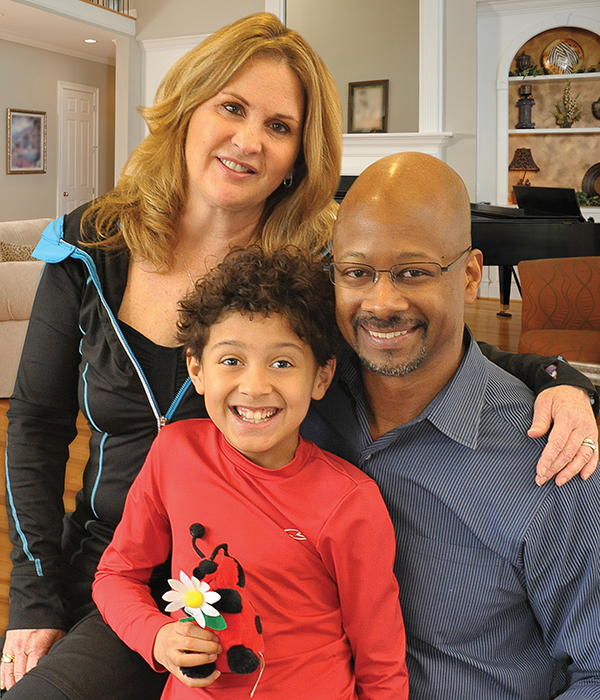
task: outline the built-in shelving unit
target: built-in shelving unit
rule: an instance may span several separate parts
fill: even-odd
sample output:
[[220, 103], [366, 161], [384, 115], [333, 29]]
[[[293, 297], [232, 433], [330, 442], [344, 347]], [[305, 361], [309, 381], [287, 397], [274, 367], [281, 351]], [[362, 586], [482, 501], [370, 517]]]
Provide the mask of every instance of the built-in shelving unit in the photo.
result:
[[[583, 50], [582, 72], [508, 77], [508, 133], [509, 163], [518, 148], [529, 148], [540, 171], [527, 174], [532, 186], [571, 187], [578, 191], [582, 189], [582, 181], [588, 169], [600, 160], [600, 120], [593, 115], [592, 104], [600, 99], [600, 36], [591, 31], [573, 27], [564, 26], [545, 31], [528, 40], [515, 55], [511, 70], [516, 73], [517, 57], [524, 53], [531, 57], [531, 65], [539, 69], [543, 68], [543, 54], [546, 47], [556, 39], [570, 39], [576, 42]], [[583, 117], [572, 124], [570, 128], [563, 128], [556, 121], [554, 112], [559, 101], [563, 99], [565, 88], [570, 81], [572, 97], [578, 97], [577, 104]], [[515, 128], [520, 121], [519, 107], [520, 89], [523, 85], [529, 86], [532, 103], [530, 120], [534, 126], [530, 128]], [[509, 198], [511, 202], [512, 187], [523, 174], [512, 170], [508, 174]]]

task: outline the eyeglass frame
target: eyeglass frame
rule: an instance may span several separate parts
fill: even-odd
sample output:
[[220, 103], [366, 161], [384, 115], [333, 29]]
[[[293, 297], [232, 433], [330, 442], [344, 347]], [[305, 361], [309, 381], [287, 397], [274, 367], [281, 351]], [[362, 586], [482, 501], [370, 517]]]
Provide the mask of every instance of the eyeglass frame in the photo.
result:
[[328, 271], [331, 282], [336, 286], [340, 286], [347, 289], [364, 289], [365, 287], [340, 284], [335, 282], [334, 275], [336, 265], [350, 265], [355, 264], [363, 268], [368, 268], [373, 271], [371, 278], [371, 286], [373, 286], [380, 280], [380, 273], [387, 273], [394, 287], [399, 288], [395, 280], [399, 277], [393, 273], [393, 269], [397, 267], [409, 267], [412, 265], [422, 265], [420, 264], [434, 265], [440, 268], [440, 276], [432, 279], [439, 281], [442, 277], [442, 274], [450, 271], [464, 256], [472, 251], [472, 246], [469, 246], [453, 261], [446, 266], [443, 266], [438, 263], [431, 261], [410, 261], [406, 263], [399, 263], [390, 269], [377, 269], [365, 263], [357, 263], [341, 261], [337, 262], [333, 261], [326, 266], [324, 270]]

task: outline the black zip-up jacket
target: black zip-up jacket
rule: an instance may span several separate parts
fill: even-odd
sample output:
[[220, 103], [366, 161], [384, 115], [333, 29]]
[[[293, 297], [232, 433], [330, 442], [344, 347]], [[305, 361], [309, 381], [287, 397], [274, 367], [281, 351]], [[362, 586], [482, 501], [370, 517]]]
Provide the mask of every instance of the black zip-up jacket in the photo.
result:
[[[9, 629], [32, 628], [68, 629], [75, 619], [65, 605], [79, 607], [90, 600], [73, 600], [73, 582], [85, 582], [83, 590], [88, 592], [99, 559], [121, 517], [126, 494], [162, 424], [176, 420], [206, 416], [203, 401], [187, 379], [163, 417], [150, 387], [116, 320], [125, 288], [129, 262], [127, 252], [118, 253], [79, 245], [82, 208], [51, 223], [34, 255], [46, 261], [32, 312], [20, 368], [10, 406], [6, 471], [7, 503], [14, 567], [11, 580]], [[590, 389], [588, 380], [555, 358], [510, 355], [483, 345], [486, 354], [537, 390], [563, 382]], [[74, 439], [79, 408], [86, 417], [91, 430], [90, 457], [85, 469], [82, 491], [77, 495], [75, 512], [64, 517], [62, 496], [69, 443]], [[559, 365], [558, 380], [549, 376], [543, 368], [552, 363]]]
[[[54, 222], [46, 230], [35, 254], [47, 262], [42, 274], [31, 317], [14, 393], [10, 401], [7, 455], [7, 502], [14, 566], [11, 579], [9, 628], [68, 628], [69, 622], [65, 617], [63, 577], [92, 581], [98, 561], [119, 522], [127, 493], [161, 425], [174, 420], [206, 416], [203, 400], [187, 380], [163, 417], [147, 381], [116, 320], [126, 284], [129, 260], [127, 253], [108, 252], [95, 247], [78, 247], [80, 220], [85, 207]], [[91, 428], [90, 457], [85, 469], [82, 491], [77, 495], [75, 512], [66, 516], [63, 529], [63, 489], [68, 446], [76, 434], [75, 422], [80, 408]]]

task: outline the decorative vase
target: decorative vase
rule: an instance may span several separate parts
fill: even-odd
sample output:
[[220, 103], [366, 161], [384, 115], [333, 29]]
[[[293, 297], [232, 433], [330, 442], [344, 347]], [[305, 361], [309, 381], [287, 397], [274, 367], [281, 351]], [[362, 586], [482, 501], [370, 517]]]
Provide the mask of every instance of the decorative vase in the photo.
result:
[[522, 72], [526, 70], [531, 67], [531, 57], [523, 51], [516, 59], [516, 66], [518, 72]]
[[600, 119], [600, 98], [595, 102], [593, 102], [591, 106], [593, 115], [596, 119]]
[[572, 127], [572, 122], [566, 121], [561, 123], [561, 128], [567, 129]]

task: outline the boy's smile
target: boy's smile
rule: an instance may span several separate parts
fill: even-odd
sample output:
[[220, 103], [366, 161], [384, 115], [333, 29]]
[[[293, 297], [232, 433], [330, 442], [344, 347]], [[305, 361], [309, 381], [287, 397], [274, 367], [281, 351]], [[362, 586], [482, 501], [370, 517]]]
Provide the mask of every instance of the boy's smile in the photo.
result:
[[206, 408], [211, 418], [230, 444], [247, 458], [265, 468], [278, 469], [293, 460], [298, 442], [298, 429], [306, 414], [311, 400], [322, 398], [332, 379], [335, 365], [333, 360], [324, 367], [319, 367], [310, 346], [294, 332], [285, 316], [275, 313], [268, 317], [261, 314], [248, 315], [229, 311], [222, 319], [211, 327], [209, 337], [200, 360], [194, 357], [188, 357], [188, 369], [196, 390], [205, 397]]

